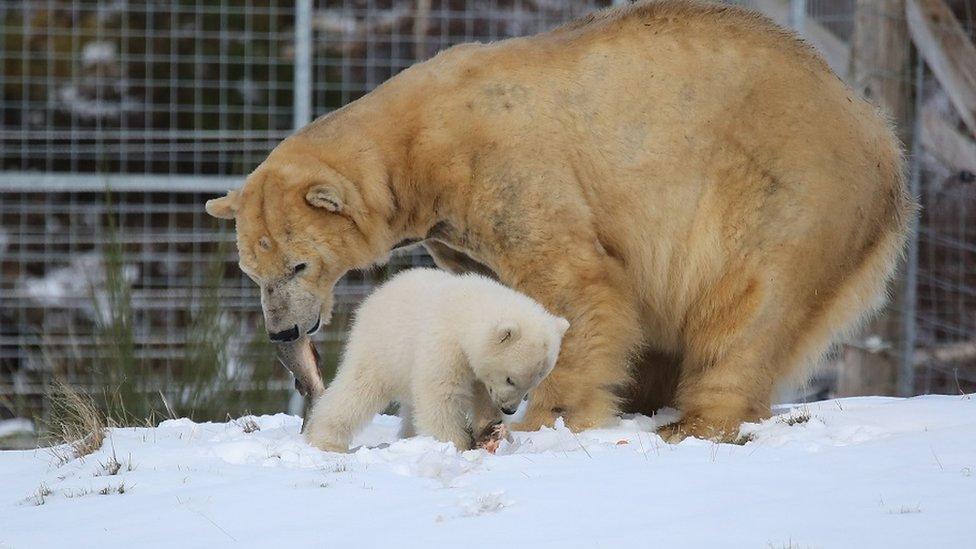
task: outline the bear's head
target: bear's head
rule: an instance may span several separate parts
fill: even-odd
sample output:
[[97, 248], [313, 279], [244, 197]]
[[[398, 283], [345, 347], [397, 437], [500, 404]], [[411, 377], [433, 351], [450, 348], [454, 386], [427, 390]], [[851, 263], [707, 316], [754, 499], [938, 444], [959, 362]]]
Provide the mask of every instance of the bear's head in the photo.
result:
[[339, 146], [328, 148], [316, 146], [301, 133], [284, 140], [249, 177], [243, 187], [206, 203], [206, 211], [214, 217], [235, 220], [240, 269], [259, 286], [266, 327], [273, 341], [292, 341], [304, 334], [314, 333], [320, 325], [329, 323], [333, 302], [333, 289], [337, 280], [348, 270], [366, 268], [388, 257], [391, 238], [388, 220], [393, 210], [393, 199], [386, 184], [387, 179], [368, 147], [352, 148]]
[[485, 385], [495, 406], [508, 415], [514, 414], [522, 400], [551, 372], [557, 360], [562, 339], [570, 325], [566, 319], [547, 314], [530, 317], [516, 317], [500, 320], [491, 327], [468, 353], [475, 376]]

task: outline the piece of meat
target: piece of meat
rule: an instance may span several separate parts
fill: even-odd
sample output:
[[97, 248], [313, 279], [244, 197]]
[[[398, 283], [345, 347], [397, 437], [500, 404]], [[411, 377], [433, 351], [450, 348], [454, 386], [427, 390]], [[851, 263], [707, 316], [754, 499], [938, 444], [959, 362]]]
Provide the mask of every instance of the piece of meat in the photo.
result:
[[305, 403], [303, 415], [302, 432], [304, 432], [306, 418], [312, 404], [326, 389], [319, 368], [319, 356], [314, 345], [309, 337], [303, 336], [291, 342], [284, 342], [276, 344], [276, 355], [279, 362], [294, 376], [296, 390], [304, 397]]
[[480, 435], [476, 441], [475, 447], [483, 449], [493, 454], [497, 451], [501, 444], [501, 441], [506, 440], [511, 442], [512, 438], [505, 423], [497, 423], [487, 427]]

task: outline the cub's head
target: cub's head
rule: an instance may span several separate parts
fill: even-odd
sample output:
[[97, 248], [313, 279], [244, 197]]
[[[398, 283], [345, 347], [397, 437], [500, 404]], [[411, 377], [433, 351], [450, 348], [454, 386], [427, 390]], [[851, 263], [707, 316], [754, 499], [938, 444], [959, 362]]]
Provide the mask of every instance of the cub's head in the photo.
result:
[[267, 330], [272, 341], [290, 341], [311, 333], [330, 320], [335, 282], [348, 270], [367, 267], [387, 257], [391, 238], [387, 221], [394, 209], [384, 174], [369, 167], [378, 165], [367, 147], [352, 151], [336, 147], [325, 150], [300, 134], [283, 141], [249, 177], [242, 188], [206, 203], [206, 211], [214, 217], [235, 220], [240, 269], [259, 286]]
[[510, 415], [515, 413], [520, 403], [552, 370], [557, 360], [562, 338], [569, 327], [568, 321], [563, 318], [547, 314], [525, 319], [516, 318], [501, 320], [492, 326], [477, 345], [469, 352], [471, 365], [476, 377], [486, 386], [493, 402], [503, 413]]

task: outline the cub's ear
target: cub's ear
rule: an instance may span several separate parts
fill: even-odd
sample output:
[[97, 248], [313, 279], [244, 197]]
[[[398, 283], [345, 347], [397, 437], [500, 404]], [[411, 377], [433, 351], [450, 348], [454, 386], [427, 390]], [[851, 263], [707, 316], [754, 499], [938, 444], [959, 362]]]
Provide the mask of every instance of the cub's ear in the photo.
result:
[[239, 208], [240, 196], [239, 191], [234, 190], [228, 192], [226, 196], [214, 199], [208, 200], [205, 205], [205, 209], [208, 214], [216, 218], [223, 219], [234, 219]]
[[495, 329], [495, 341], [499, 343], [507, 343], [516, 340], [520, 334], [519, 326], [515, 323], [510, 321], [505, 321], [497, 325]]
[[560, 335], [564, 335], [569, 328], [571, 324], [564, 318], [560, 317], [556, 317], [555, 322], [558, 331]]
[[340, 213], [346, 207], [340, 192], [336, 187], [328, 184], [315, 184], [307, 192], [305, 196], [306, 200], [311, 206], [328, 210], [329, 212]]

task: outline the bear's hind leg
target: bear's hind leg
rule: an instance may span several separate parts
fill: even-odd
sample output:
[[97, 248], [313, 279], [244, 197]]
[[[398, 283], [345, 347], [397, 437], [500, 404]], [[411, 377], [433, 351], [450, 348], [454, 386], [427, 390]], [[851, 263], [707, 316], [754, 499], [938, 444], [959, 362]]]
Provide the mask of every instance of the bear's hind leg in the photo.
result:
[[773, 376], [761, 364], [749, 359], [759, 356], [750, 350], [742, 348], [743, 357], [727, 357], [705, 367], [694, 365], [685, 367], [696, 371], [684, 376], [678, 388], [677, 403], [683, 417], [677, 422], [660, 428], [659, 433], [667, 442], [678, 442], [689, 436], [723, 442], [736, 442], [740, 440], [739, 430], [741, 423], [758, 421], [770, 416], [770, 401], [773, 388]]
[[780, 376], [779, 362], [786, 358], [781, 350], [790, 348], [794, 326], [789, 323], [782, 305], [764, 295], [757, 278], [738, 278], [730, 274], [699, 302], [699, 307], [687, 318], [685, 347], [676, 395], [676, 405], [683, 414], [679, 422], [661, 428], [659, 434], [669, 442], [677, 442], [688, 436], [726, 442], [738, 441], [740, 423], [755, 421], [770, 416], [770, 403], [774, 386]]

